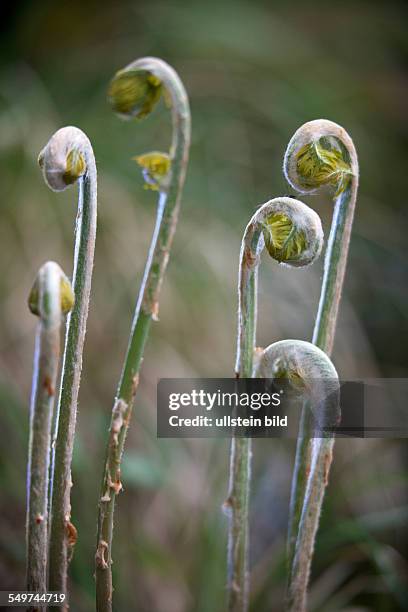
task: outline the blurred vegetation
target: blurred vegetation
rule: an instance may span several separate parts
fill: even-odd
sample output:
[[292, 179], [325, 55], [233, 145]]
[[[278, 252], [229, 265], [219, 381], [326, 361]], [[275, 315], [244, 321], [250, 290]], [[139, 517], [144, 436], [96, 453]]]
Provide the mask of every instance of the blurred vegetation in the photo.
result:
[[[283, 152], [294, 130], [306, 120], [324, 117], [342, 124], [354, 138], [361, 162], [361, 184], [344, 297], [333, 359], [342, 377], [407, 376], [408, 313], [406, 216], [407, 130], [406, 116], [408, 39], [406, 33], [406, 8], [404, 3], [263, 1], [248, 0], [141, 2], [30, 2], [26, 0], [3, 7], [0, 78], [1, 257], [0, 262], [0, 385], [2, 441], [0, 447], [0, 588], [17, 589], [24, 587], [24, 534], [28, 407], [35, 323], [25, 304], [35, 271], [48, 258], [70, 271], [76, 193], [52, 194], [44, 184], [35, 159], [55, 129], [73, 123], [88, 133], [95, 150], [99, 174], [99, 221], [93, 289], [83, 372], [73, 476], [73, 521], [80, 531], [72, 569], [72, 611], [87, 612], [93, 609], [93, 565], [99, 480], [111, 406], [154, 218], [155, 195], [146, 190], [132, 156], [165, 146], [170, 136], [168, 114], [163, 106], [145, 123], [123, 123], [111, 114], [105, 102], [106, 86], [115, 71], [139, 56], [156, 55], [175, 65], [191, 96], [193, 131], [191, 158], [181, 216], [161, 303], [160, 323], [154, 326], [144, 363], [141, 384], [123, 468], [124, 494], [119, 498], [114, 553], [116, 610], [179, 612], [219, 612], [224, 604], [226, 524], [221, 507], [227, 489], [228, 440], [157, 440], [155, 432], [155, 386], [159, 377], [230, 376], [233, 364], [238, 254], [242, 230], [256, 206], [273, 196], [289, 193], [281, 172]], [[408, 543], [407, 450], [404, 440], [344, 440], [336, 444], [334, 467], [325, 503], [312, 577], [310, 608], [313, 612], [407, 610]], [[253, 612], [281, 611], [284, 586], [284, 543], [294, 442], [261, 439], [254, 444], [255, 463], [251, 515]], [[306, 271], [286, 270], [266, 261], [261, 271], [259, 341], [263, 345], [288, 336], [309, 340], [317, 305], [322, 261]], [[305, 198], [319, 213], [327, 233], [332, 212], [329, 193]]]

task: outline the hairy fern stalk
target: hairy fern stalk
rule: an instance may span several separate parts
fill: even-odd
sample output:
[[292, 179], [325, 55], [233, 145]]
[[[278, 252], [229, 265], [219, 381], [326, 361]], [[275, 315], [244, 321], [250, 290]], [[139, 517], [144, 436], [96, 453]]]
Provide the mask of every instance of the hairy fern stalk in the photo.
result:
[[[56, 387], [60, 361], [60, 336], [63, 316], [72, 309], [74, 298], [69, 282], [59, 266], [54, 262], [49, 261], [40, 268], [30, 293], [28, 302], [31, 312], [39, 317], [34, 356], [34, 368], [30, 412], [30, 429], [27, 480], [27, 590], [41, 593], [47, 591], [48, 547], [49, 505], [49, 472], [51, 445], [51, 428], [56, 392]], [[44, 606], [34, 607], [30, 610], [43, 610]]]
[[113, 406], [99, 502], [97, 544], [95, 557], [96, 605], [98, 612], [110, 612], [112, 608], [113, 587], [112, 580], [112, 544], [115, 501], [122, 488], [120, 476], [120, 466], [139, 378], [139, 371], [152, 320], [157, 320], [160, 292], [176, 227], [187, 165], [190, 139], [190, 114], [188, 100], [184, 87], [176, 72], [166, 63], [156, 58], [143, 58], [134, 62], [116, 74], [109, 87], [108, 98], [114, 110], [124, 117], [140, 119], [148, 116], [164, 92], [170, 100], [173, 126], [173, 138], [169, 153], [151, 152], [135, 158], [142, 169], [147, 186], [158, 193], [157, 218], [133, 320], [128, 346], [116, 397]]
[[[287, 179], [291, 186], [301, 193], [309, 193], [315, 191], [324, 185], [330, 185], [335, 189], [333, 218], [325, 256], [324, 269], [321, 291], [312, 342], [329, 356], [332, 352], [341, 297], [344, 281], [358, 186], [359, 171], [357, 157], [353, 142], [347, 133], [341, 126], [326, 120], [316, 120], [307, 123], [300, 127], [291, 139], [285, 155], [284, 170]], [[287, 610], [302, 612], [306, 607], [306, 592], [309, 575], [304, 575], [301, 580], [303, 595], [294, 600], [294, 567], [300, 556], [304, 554], [303, 545], [299, 537], [307, 513], [320, 513], [320, 508], [317, 510], [308, 504], [308, 489], [313, 462], [313, 450], [316, 444], [311, 437], [310, 411], [305, 406], [301, 418], [292, 484], [288, 534], [288, 560], [289, 574], [287, 604]]]
[[[92, 147], [86, 135], [77, 128], [69, 126], [57, 131], [40, 154], [38, 159], [46, 184], [54, 191], [61, 191], [78, 181], [79, 187], [79, 200], [75, 234], [74, 265], [72, 283], [75, 300], [74, 306], [67, 319], [67, 326], [55, 432], [55, 451], [52, 458], [51, 509], [49, 583], [50, 590], [67, 593], [67, 577], [68, 567], [76, 540], [76, 529], [71, 521], [71, 511], [70, 494], [72, 484], [71, 469], [75, 433], [77, 406], [82, 366], [82, 356], [85, 338], [92, 277], [96, 230], [97, 202], [96, 167]], [[67, 601], [63, 606], [68, 609]]]
[[[323, 234], [320, 219], [314, 211], [298, 200], [286, 197], [272, 199], [258, 209], [246, 227], [241, 246], [238, 288], [238, 320], [237, 349], [235, 371], [238, 378], [251, 378], [253, 374], [253, 360], [256, 340], [257, 290], [257, 278], [260, 256], [264, 246], [274, 260], [289, 267], [304, 267], [313, 263], [319, 256], [323, 241]], [[244, 612], [248, 609], [249, 591], [248, 553], [249, 549], [249, 500], [251, 476], [251, 438], [233, 437], [231, 444], [229, 492], [224, 507], [229, 519], [228, 544], [228, 612]]]
[[[313, 344], [297, 340], [284, 340], [271, 345], [258, 356], [256, 375], [265, 378], [284, 377], [300, 396], [314, 429], [333, 428], [338, 424], [340, 416], [339, 397], [339, 383], [337, 373], [328, 356]], [[305, 475], [305, 489], [294, 554], [289, 572], [286, 608], [292, 612], [303, 612], [306, 608], [307, 588], [319, 519], [332, 458], [334, 439], [330, 434], [326, 437], [317, 431], [320, 436], [310, 439], [310, 454], [311, 458], [309, 471]]]

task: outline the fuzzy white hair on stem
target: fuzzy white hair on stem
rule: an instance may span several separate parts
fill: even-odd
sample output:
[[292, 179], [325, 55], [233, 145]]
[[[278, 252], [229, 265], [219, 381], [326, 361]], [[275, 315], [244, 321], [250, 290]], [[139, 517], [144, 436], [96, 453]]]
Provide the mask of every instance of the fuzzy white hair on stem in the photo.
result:
[[[54, 435], [55, 447], [52, 459], [51, 474], [51, 509], [49, 587], [52, 591], [67, 593], [67, 574], [76, 539], [76, 530], [71, 520], [70, 490], [72, 485], [71, 467], [75, 433], [78, 398], [82, 366], [82, 357], [85, 338], [90, 296], [96, 233], [97, 209], [97, 177], [95, 159], [91, 144], [85, 133], [72, 125], [60, 129], [53, 135], [41, 152], [38, 159], [46, 184], [54, 191], [62, 191], [77, 182], [79, 187], [78, 208], [76, 220], [72, 285], [76, 303], [68, 317], [59, 397]], [[64, 605], [68, 610], [68, 601]]]
[[[257, 279], [261, 253], [265, 248], [273, 259], [280, 264], [293, 268], [301, 268], [311, 265], [319, 257], [323, 242], [323, 231], [318, 214], [300, 201], [290, 197], [279, 197], [266, 202], [255, 213], [246, 227], [241, 245], [238, 287], [238, 327], [235, 371], [238, 378], [251, 378], [253, 374], [256, 339], [257, 297]], [[249, 540], [249, 501], [251, 477], [251, 439], [233, 436], [231, 443], [229, 489], [224, 508], [228, 517], [227, 592], [229, 612], [246, 612], [249, 604], [249, 577], [248, 562]]]

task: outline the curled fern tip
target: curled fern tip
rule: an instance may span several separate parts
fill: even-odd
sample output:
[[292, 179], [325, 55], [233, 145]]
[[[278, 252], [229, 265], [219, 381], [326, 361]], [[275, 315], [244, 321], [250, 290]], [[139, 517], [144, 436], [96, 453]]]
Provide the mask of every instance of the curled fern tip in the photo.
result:
[[72, 309], [75, 301], [74, 294], [69, 280], [58, 264], [54, 262], [47, 262], [40, 270], [34, 282], [29, 294], [28, 301], [28, 306], [31, 313], [38, 317], [42, 316], [40, 305], [39, 279], [45, 266], [55, 266], [60, 277], [60, 301], [61, 313], [65, 315], [69, 313]]
[[163, 189], [168, 181], [171, 164], [171, 160], [169, 154], [154, 151], [133, 158], [142, 169], [143, 176], [145, 181], [145, 188], [156, 191], [163, 190]]
[[113, 110], [124, 118], [132, 118], [141, 119], [147, 117], [152, 111], [160, 99], [162, 91], [162, 85], [159, 78], [147, 70], [121, 70], [114, 76], [109, 85], [107, 97], [110, 104]]

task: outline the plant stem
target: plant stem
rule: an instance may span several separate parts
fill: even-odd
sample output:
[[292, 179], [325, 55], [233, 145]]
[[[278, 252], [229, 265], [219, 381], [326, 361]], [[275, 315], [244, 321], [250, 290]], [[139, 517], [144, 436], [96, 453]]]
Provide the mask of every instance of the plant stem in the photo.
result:
[[[249, 549], [249, 505], [251, 470], [251, 438], [234, 437], [231, 441], [230, 460], [230, 476], [228, 496], [224, 507], [229, 519], [228, 540], [227, 577], [228, 600], [227, 607], [229, 612], [243, 612], [248, 609], [249, 591], [248, 553]], [[246, 228], [241, 246], [238, 289], [238, 330], [236, 363], [235, 368], [237, 378], [251, 378], [253, 369], [253, 357], [256, 338], [257, 290], [257, 281], [259, 258], [259, 244], [262, 234], [261, 226], [250, 223]]]
[[[97, 181], [95, 160], [90, 142], [84, 134], [75, 128], [70, 128], [78, 135], [82, 142], [82, 153], [85, 157], [86, 173], [78, 179], [79, 185], [78, 212], [76, 222], [73, 279], [72, 284], [75, 297], [75, 303], [72, 311], [68, 317], [58, 410], [54, 435], [55, 453], [53, 460], [53, 470], [50, 541], [49, 590], [67, 593], [67, 572], [76, 540], [76, 530], [71, 521], [70, 491], [72, 486], [71, 467], [75, 432], [78, 397], [82, 365], [82, 358], [86, 329], [91, 287], [96, 231], [97, 203]], [[65, 603], [63, 609], [68, 610], [68, 603]], [[50, 607], [50, 610], [60, 610], [60, 608]]]
[[[328, 241], [325, 259], [324, 270], [319, 306], [314, 329], [312, 342], [330, 356], [332, 350], [336, 327], [338, 312], [344, 279], [356, 198], [358, 178], [353, 178], [348, 186], [336, 200], [330, 235]], [[305, 474], [310, 470], [311, 456], [310, 420], [308, 409], [304, 409], [301, 416], [293, 476], [288, 529], [288, 562], [290, 567], [294, 556], [296, 541], [302, 509], [305, 490], [306, 479]]]
[[291, 565], [288, 586], [286, 606], [287, 612], [306, 612], [307, 591], [316, 535], [325, 491], [328, 483], [328, 478], [333, 454], [334, 438], [327, 439], [323, 438], [311, 438], [310, 443], [310, 472], [305, 481], [305, 490], [294, 554]]
[[354, 175], [343, 192], [336, 198], [331, 230], [328, 241], [324, 267], [324, 272], [317, 316], [314, 329], [312, 342], [330, 356], [333, 346], [337, 322], [338, 313], [344, 280], [355, 208], [358, 183], [358, 176]]
[[[345, 185], [344, 189], [335, 197], [333, 217], [325, 257], [323, 278], [318, 310], [314, 328], [312, 342], [329, 356], [332, 352], [342, 291], [343, 286], [357, 195], [359, 174], [357, 157], [353, 142], [344, 129], [330, 122], [322, 122], [325, 131], [339, 140], [343, 145], [350, 159], [351, 174]], [[310, 410], [306, 405], [303, 409], [300, 422], [292, 484], [288, 530], [287, 552], [289, 572], [295, 560], [295, 556], [298, 545], [298, 535], [301, 523], [307, 484], [308, 480], [307, 476], [311, 471], [313, 442], [311, 438]], [[303, 577], [303, 585], [306, 590], [308, 577]]]
[[[36, 281], [37, 309], [40, 318], [37, 331], [35, 347], [33, 381], [30, 411], [30, 429], [27, 485], [27, 590], [42, 593], [46, 592], [47, 588], [48, 528], [48, 503], [49, 469], [51, 438], [51, 426], [55, 400], [55, 394], [59, 364], [60, 350], [60, 334], [62, 318], [61, 307], [61, 269], [53, 262], [47, 262], [39, 271]], [[40, 605], [30, 607], [29, 610], [41, 611], [46, 608]]]
[[302, 408], [299, 425], [299, 433], [297, 438], [295, 460], [292, 478], [289, 512], [287, 543], [287, 569], [290, 574], [296, 547], [300, 519], [304, 501], [304, 494], [307, 482], [308, 467], [311, 459], [310, 455], [311, 445], [311, 416], [309, 407], [306, 406]]
[[[246, 227], [241, 245], [238, 287], [238, 329], [236, 363], [235, 368], [237, 378], [253, 378], [256, 335], [257, 298], [257, 279], [260, 255], [265, 245], [265, 231], [279, 219], [283, 218], [292, 226], [288, 235], [284, 241], [277, 230], [274, 234], [267, 234], [270, 255], [279, 262], [291, 267], [303, 267], [311, 264], [320, 254], [323, 236], [320, 220], [317, 214], [300, 201], [291, 198], [283, 197], [268, 201], [257, 210]], [[248, 609], [249, 595], [249, 573], [248, 568], [249, 546], [249, 505], [251, 470], [251, 439], [233, 436], [231, 444], [229, 494], [224, 506], [229, 519], [228, 542], [228, 612], [244, 612]], [[290, 238], [304, 236], [303, 248], [292, 251]]]
[[124, 71], [146, 71], [158, 78], [170, 96], [171, 100], [173, 128], [173, 139], [170, 153], [171, 161], [171, 172], [169, 184], [160, 191], [156, 224], [135, 311], [130, 338], [115, 402], [113, 408], [105, 461], [99, 506], [97, 542], [97, 549], [95, 557], [96, 605], [98, 612], [110, 612], [112, 608], [112, 542], [115, 500], [121, 489], [120, 476], [120, 467], [126, 436], [130, 421], [144, 349], [152, 320], [157, 320], [160, 290], [167, 266], [170, 250], [176, 227], [187, 164], [190, 139], [190, 116], [188, 100], [184, 87], [176, 72], [163, 61], [153, 58], [144, 58], [129, 65]]
[[320, 349], [311, 343], [297, 340], [284, 340], [273, 344], [266, 348], [259, 357], [255, 374], [263, 378], [275, 378], [278, 369], [280, 376], [286, 379], [290, 389], [292, 381], [296, 381], [292, 387], [296, 392], [299, 399], [303, 399], [305, 409], [311, 415], [310, 422], [312, 436], [310, 473], [305, 474], [305, 495], [302, 506], [300, 523], [296, 539], [295, 552], [289, 575], [286, 608], [292, 612], [305, 612], [307, 587], [316, 534], [325, 490], [332, 458], [333, 438], [326, 434], [325, 428], [331, 429], [338, 424], [340, 415], [338, 375], [328, 356]]

